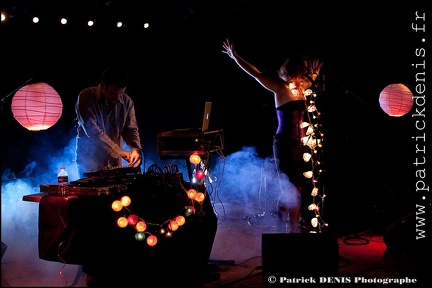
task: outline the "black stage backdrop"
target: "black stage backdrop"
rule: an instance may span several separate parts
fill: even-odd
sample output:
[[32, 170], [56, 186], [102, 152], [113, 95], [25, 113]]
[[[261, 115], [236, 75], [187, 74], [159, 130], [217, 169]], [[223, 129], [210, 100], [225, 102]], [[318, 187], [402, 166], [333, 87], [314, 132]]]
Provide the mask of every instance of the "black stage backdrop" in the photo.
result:
[[[3, 138], [1, 162], [2, 172], [9, 171], [19, 174], [34, 160], [47, 169], [52, 169], [44, 160], [61, 153], [75, 135], [74, 104], [78, 94], [84, 87], [97, 84], [102, 71], [107, 65], [117, 62], [125, 64], [130, 72], [130, 84], [127, 91], [136, 102], [137, 114], [147, 159], [156, 162], [156, 133], [179, 128], [200, 127], [203, 103], [210, 100], [214, 103], [210, 128], [225, 130], [225, 155], [239, 151], [245, 146], [255, 146], [259, 157], [268, 157], [272, 152], [271, 144], [276, 122], [272, 95], [242, 71], [222, 51], [222, 42], [226, 37], [233, 41], [239, 54], [264, 71], [274, 74], [286, 57], [297, 51], [324, 61], [325, 91], [322, 103], [322, 116], [325, 122], [325, 154], [327, 173], [328, 210], [335, 221], [344, 227], [351, 227], [351, 221], [370, 228], [369, 224], [396, 219], [413, 209], [414, 182], [413, 163], [415, 148], [411, 138], [415, 132], [412, 116], [408, 115], [397, 118], [388, 116], [379, 108], [378, 98], [381, 90], [391, 83], [403, 83], [412, 88], [415, 83], [415, 73], [411, 64], [416, 60], [415, 49], [423, 45], [412, 28], [416, 11], [425, 12], [424, 5], [414, 3], [380, 8], [363, 2], [340, 6], [336, 9], [324, 4], [287, 4], [283, 1], [159, 1], [139, 9], [137, 1], [74, 1], [60, 5], [38, 1], [9, 1], [1, 5], [15, 13], [13, 21], [1, 24], [2, 59], [0, 94], [2, 98], [1, 126]], [[31, 132], [20, 126], [10, 111], [11, 93], [28, 80], [45, 82], [54, 87], [61, 96], [64, 105], [62, 118], [47, 131]], [[83, 23], [87, 14], [95, 13], [104, 24], [86, 28]], [[80, 13], [71, 16], [69, 26], [63, 27], [54, 22], [64, 11]], [[112, 24], [118, 14], [126, 19], [127, 26], [116, 30]], [[41, 22], [34, 26], [27, 21], [34, 9], [40, 13]], [[141, 28], [140, 16], [150, 20], [150, 29]]]

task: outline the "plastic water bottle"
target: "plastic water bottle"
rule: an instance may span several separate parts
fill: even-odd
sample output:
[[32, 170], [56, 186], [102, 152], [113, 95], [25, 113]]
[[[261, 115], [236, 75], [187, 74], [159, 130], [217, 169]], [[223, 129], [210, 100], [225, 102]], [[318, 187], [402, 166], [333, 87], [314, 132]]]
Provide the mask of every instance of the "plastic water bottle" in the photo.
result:
[[62, 183], [69, 182], [68, 179], [68, 174], [65, 168], [63, 167], [61, 167], [60, 170], [57, 175], [58, 179], [58, 183]]

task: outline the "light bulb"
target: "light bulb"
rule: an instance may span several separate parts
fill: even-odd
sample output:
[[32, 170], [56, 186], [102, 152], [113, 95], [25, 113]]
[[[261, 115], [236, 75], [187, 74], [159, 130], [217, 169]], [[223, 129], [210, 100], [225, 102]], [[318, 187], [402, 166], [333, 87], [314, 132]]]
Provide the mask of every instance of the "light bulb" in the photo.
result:
[[312, 95], [313, 91], [310, 89], [308, 89], [304, 91], [305, 96], [309, 96]]
[[300, 124], [300, 128], [305, 128], [311, 125], [310, 124], [309, 122], [303, 122]]
[[313, 172], [311, 171], [307, 171], [303, 173], [304, 176], [309, 179], [312, 178], [313, 174]]
[[315, 217], [311, 219], [311, 224], [315, 229], [318, 225], [318, 219]]

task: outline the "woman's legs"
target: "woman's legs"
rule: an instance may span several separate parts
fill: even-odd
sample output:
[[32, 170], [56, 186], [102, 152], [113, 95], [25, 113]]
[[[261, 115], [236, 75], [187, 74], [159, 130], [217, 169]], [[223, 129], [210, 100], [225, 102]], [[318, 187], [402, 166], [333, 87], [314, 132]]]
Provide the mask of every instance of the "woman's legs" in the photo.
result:
[[303, 155], [305, 148], [298, 144], [292, 142], [286, 139], [275, 136], [273, 142], [273, 149], [280, 190], [280, 195], [277, 206], [278, 226], [279, 232], [297, 233], [301, 231], [299, 224], [302, 204], [302, 198], [301, 194], [303, 189], [303, 185], [307, 181], [303, 175], [303, 172], [306, 171], [305, 163], [303, 159]]
[[278, 228], [278, 232], [297, 233], [301, 232], [299, 224], [301, 207], [301, 195], [299, 191], [295, 188], [283, 190], [278, 200], [277, 206]]

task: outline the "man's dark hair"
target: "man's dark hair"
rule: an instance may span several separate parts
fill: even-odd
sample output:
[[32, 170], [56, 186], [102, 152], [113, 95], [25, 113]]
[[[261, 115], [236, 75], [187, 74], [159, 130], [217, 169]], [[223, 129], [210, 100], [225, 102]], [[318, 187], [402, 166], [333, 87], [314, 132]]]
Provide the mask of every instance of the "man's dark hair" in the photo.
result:
[[109, 85], [115, 84], [119, 87], [121, 88], [125, 88], [127, 86], [128, 82], [128, 75], [125, 69], [122, 68], [118, 66], [111, 66], [107, 68], [106, 68], [103, 73], [102, 75], [101, 82], [104, 82], [106, 86], [111, 86]]

